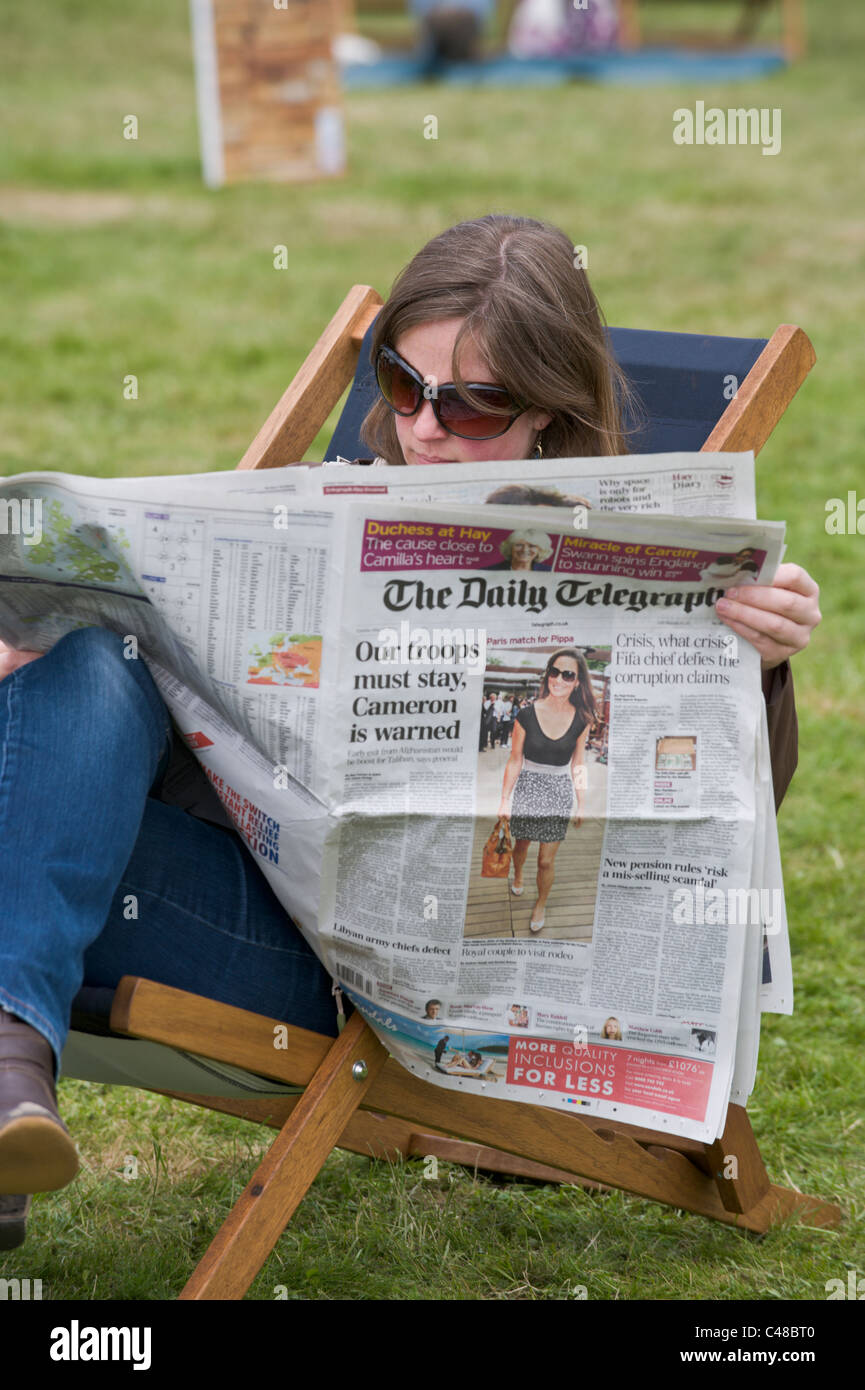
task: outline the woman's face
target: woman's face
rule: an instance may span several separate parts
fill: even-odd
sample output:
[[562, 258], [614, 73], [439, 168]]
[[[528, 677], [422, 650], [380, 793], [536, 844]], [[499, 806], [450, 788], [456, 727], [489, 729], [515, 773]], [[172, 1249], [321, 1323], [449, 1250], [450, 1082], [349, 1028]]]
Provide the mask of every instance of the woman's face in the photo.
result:
[[[532, 454], [537, 434], [549, 423], [551, 415], [536, 411], [529, 411], [520, 416], [505, 434], [486, 440], [463, 439], [446, 431], [436, 419], [431, 401], [424, 399], [417, 413], [409, 417], [393, 414], [397, 435], [406, 465], [458, 463], [527, 458]], [[452, 361], [454, 343], [463, 322], [459, 317], [418, 325], [404, 332], [393, 344], [394, 349], [425, 379], [444, 386], [454, 380]], [[481, 384], [498, 384], [474, 344], [464, 343], [460, 353], [463, 381]]]
[[540, 554], [539, 548], [527, 540], [517, 540], [512, 543], [511, 550], [511, 569], [531, 569], [532, 564], [537, 560]]
[[551, 666], [558, 671], [573, 671], [576, 675], [576, 681], [567, 681], [560, 676], [554, 676], [550, 670], [548, 673], [548, 685], [550, 693], [554, 698], [564, 699], [569, 697], [577, 687], [579, 680], [579, 672], [577, 663], [572, 657], [560, 656], [555, 659]]

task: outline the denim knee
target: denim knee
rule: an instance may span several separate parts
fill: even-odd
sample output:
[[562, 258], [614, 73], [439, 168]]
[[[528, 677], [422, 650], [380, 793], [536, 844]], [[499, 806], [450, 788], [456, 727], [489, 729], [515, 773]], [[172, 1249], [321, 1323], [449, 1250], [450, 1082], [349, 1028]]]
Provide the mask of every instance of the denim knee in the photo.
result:
[[128, 655], [128, 638], [103, 628], [90, 627], [69, 632], [56, 644], [51, 654], [56, 661], [71, 662], [75, 669], [74, 693], [86, 699], [91, 709], [95, 703], [99, 710], [101, 731], [106, 734], [112, 723], [119, 731], [128, 732], [128, 718], [137, 716], [145, 719], [163, 751], [171, 735], [170, 716], [152, 677], [140, 655]]

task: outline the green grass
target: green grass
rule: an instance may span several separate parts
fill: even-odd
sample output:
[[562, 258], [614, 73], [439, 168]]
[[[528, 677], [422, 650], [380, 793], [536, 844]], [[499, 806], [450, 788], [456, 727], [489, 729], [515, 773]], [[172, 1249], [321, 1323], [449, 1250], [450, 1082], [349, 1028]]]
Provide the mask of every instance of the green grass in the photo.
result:
[[[200, 185], [187, 8], [169, 0], [134, 6], [3, 0], [0, 75], [5, 96], [0, 161], [0, 262], [6, 311], [0, 324], [0, 472], [45, 468], [112, 476], [232, 468], [352, 282], [371, 283], [385, 294], [395, 274], [427, 238], [454, 221], [499, 209], [546, 217], [589, 248], [589, 272], [611, 324], [767, 337], [779, 322], [801, 323], [815, 344], [819, 363], [758, 460], [759, 514], [788, 521], [788, 555], [819, 579], [824, 622], [794, 664], [800, 724], [800, 766], [779, 818], [798, 995], [794, 1017], [766, 1019], [751, 1116], [772, 1177], [843, 1204], [846, 1224], [834, 1233], [787, 1225], [760, 1239], [623, 1195], [490, 1182], [442, 1164], [438, 1181], [424, 1180], [419, 1163], [393, 1167], [335, 1153], [252, 1288], [251, 1298], [272, 1299], [279, 1284], [294, 1298], [562, 1299], [581, 1283], [591, 1299], [823, 1299], [825, 1281], [865, 1267], [862, 1232], [864, 1055], [862, 810], [863, 724], [862, 580], [865, 537], [825, 535], [825, 499], [865, 488], [861, 461], [865, 226], [860, 186], [865, 138], [858, 101], [865, 21], [859, 0], [809, 6], [812, 52], [803, 64], [764, 81], [719, 88], [595, 88], [470, 92], [429, 86], [348, 97], [349, 174], [342, 180], [300, 187], [245, 186], [209, 193]], [[81, 1178], [61, 1193], [36, 1197], [27, 1245], [0, 1263], [0, 1276], [42, 1277], [47, 1298], [174, 1297], [253, 1170], [267, 1131], [139, 1092], [63, 1081], [60, 1104], [86, 1159]], [[683, 148], [672, 145], [672, 111], [697, 101], [782, 108], [783, 153], [768, 159], [756, 148]], [[121, 139], [124, 115], [139, 116], [140, 140]], [[139, 376], [139, 400], [122, 400], [125, 374]], [[290, 270], [273, 270], [274, 245], [288, 245]], [[438, 116], [439, 140], [423, 140], [424, 116]], [[126, 1153], [139, 1157], [138, 1179], [121, 1178]], [[309, 453], [321, 458], [329, 429]]]

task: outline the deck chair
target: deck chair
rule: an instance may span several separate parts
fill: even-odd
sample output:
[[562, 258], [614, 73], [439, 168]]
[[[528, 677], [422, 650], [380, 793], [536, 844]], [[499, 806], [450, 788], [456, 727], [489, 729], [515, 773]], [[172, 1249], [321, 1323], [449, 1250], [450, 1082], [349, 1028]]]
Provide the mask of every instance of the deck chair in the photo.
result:
[[[707, 1145], [630, 1125], [432, 1086], [400, 1067], [356, 1011], [336, 1039], [287, 1026], [287, 1048], [274, 1048], [274, 1020], [144, 979], [124, 977], [115, 991], [86, 989], [77, 996], [60, 1072], [65, 1076], [139, 1087], [274, 1127], [279, 1134], [179, 1296], [186, 1301], [242, 1298], [334, 1145], [374, 1157], [434, 1156], [482, 1170], [604, 1189], [617, 1188], [758, 1233], [789, 1217], [820, 1226], [838, 1225], [841, 1210], [832, 1204], [771, 1183], [744, 1107], [730, 1104], [722, 1137]], [[803, 330], [783, 324], [768, 341], [610, 329], [611, 342], [645, 410], [631, 450], [760, 450], [816, 358]], [[358, 429], [375, 389], [367, 357], [372, 324], [382, 301], [374, 289], [354, 286], [241, 460], [241, 469], [279, 466], [302, 459], [350, 382], [350, 390], [326, 458], [364, 456]], [[739, 386], [726, 402], [722, 383], [733, 377]], [[729, 1154], [738, 1158], [738, 1177], [727, 1177]]]
[[[735, 27], [730, 34], [703, 30], [698, 32], [652, 31], [651, 40], [653, 44], [674, 44], [679, 47], [690, 46], [702, 48], [742, 48], [752, 44], [763, 17], [779, 3], [781, 12], [781, 48], [789, 61], [799, 60], [805, 53], [805, 30], [802, 0], [740, 0], [740, 9]], [[623, 48], [636, 49], [642, 45], [641, 6], [640, 0], [618, 0], [620, 19], [620, 43]], [[646, 8], [646, 0], [642, 0], [642, 8]]]

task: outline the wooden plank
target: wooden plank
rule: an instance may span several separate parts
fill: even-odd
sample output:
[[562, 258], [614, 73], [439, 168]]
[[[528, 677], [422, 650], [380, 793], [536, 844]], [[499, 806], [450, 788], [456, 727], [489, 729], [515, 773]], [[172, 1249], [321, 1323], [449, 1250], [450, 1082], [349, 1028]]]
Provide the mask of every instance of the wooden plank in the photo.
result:
[[383, 301], [373, 287], [354, 285], [236, 467], [241, 470], [282, 466], [302, 461], [306, 452], [354, 374], [361, 340]]
[[[412, 1143], [419, 1138], [416, 1127], [404, 1121], [375, 1112], [358, 1110], [349, 1120], [336, 1142], [336, 1147], [367, 1157], [392, 1161], [413, 1156]], [[155, 1092], [203, 1108], [227, 1114], [280, 1130], [299, 1102], [301, 1096], [247, 1097], [222, 1097], [162, 1090]]]
[[[712, 1168], [704, 1144], [658, 1131], [440, 1088], [413, 1076], [393, 1060], [388, 1060], [363, 1098], [363, 1108], [401, 1119], [425, 1131], [431, 1130], [517, 1155], [528, 1160], [757, 1231], [766, 1230], [772, 1222], [793, 1215], [825, 1226], [839, 1223], [840, 1211], [834, 1204], [774, 1187], [747, 1212], [731, 1212], [724, 1206], [714, 1178], [697, 1165]], [[111, 1028], [224, 1061], [292, 1084], [307, 1085], [332, 1048], [330, 1039], [239, 1009], [144, 980], [125, 976], [118, 987], [111, 1019]], [[273, 1049], [274, 1027], [287, 1029], [288, 1051]], [[269, 1107], [288, 1103], [266, 1098], [259, 1103]], [[378, 1043], [364, 1023], [364, 1036]]]
[[633, 1127], [570, 1115], [508, 1101], [444, 1091], [410, 1076], [393, 1062], [386, 1064], [368, 1100], [387, 1113], [410, 1118], [424, 1117], [417, 1122], [448, 1130], [466, 1140], [480, 1141], [558, 1168], [564, 1168], [595, 1181], [760, 1233], [776, 1222], [791, 1216], [818, 1225], [834, 1226], [840, 1222], [840, 1209], [832, 1203], [774, 1186], [753, 1208], [741, 1214], [725, 1209], [715, 1183], [684, 1155], [689, 1149], [704, 1149], [694, 1142], [652, 1131], [635, 1131], [656, 1142], [644, 1149], [627, 1131]]
[[[757, 30], [764, 15], [777, 4], [777, 0], [740, 0], [740, 11], [734, 29], [729, 33], [717, 28], [694, 30], [677, 28], [673, 30], [651, 28], [648, 39], [651, 46], [672, 46], [681, 48], [726, 49], [743, 49], [755, 44], [766, 48], [766, 39], [758, 35]], [[804, 49], [804, 31], [802, 21], [801, 0], [780, 0], [782, 10], [783, 48], [789, 58], [800, 57]], [[626, 48], [640, 47], [642, 42], [638, 0], [619, 0], [620, 46]], [[648, 0], [642, 0], [644, 7]]]
[[757, 455], [816, 361], [816, 354], [806, 334], [795, 325], [781, 325], [774, 333], [702, 447], [703, 452], [752, 450]]
[[[246, 1292], [352, 1115], [387, 1059], [387, 1052], [357, 1013], [351, 1017], [232, 1210], [180, 1295], [182, 1301], [197, 1301], [239, 1298]], [[352, 1067], [362, 1062], [367, 1068], [363, 1079], [356, 1079]]]
[[744, 1213], [761, 1201], [769, 1191], [771, 1184], [748, 1117], [744, 1108], [738, 1105], [729, 1104], [723, 1135], [712, 1145], [707, 1147], [707, 1159], [724, 1206], [729, 1211]]
[[732, 1217], [732, 1223], [741, 1228], [762, 1234], [785, 1220], [793, 1219], [814, 1227], [825, 1228], [835, 1228], [841, 1224], [842, 1215], [841, 1208], [836, 1204], [773, 1184], [764, 1198], [746, 1213]]
[[[288, 1084], [306, 1086], [328, 1052], [332, 1039], [243, 1010], [147, 980], [127, 976], [122, 978], [116, 991], [111, 1014], [111, 1030], [144, 1038], [221, 1061]], [[285, 1036], [287, 1049], [275, 1047]], [[285, 1027], [285, 1035], [274, 1032]]]
[[[420, 1131], [418, 1127], [396, 1118], [365, 1110], [354, 1114], [337, 1140], [336, 1147], [367, 1157], [392, 1161], [401, 1158], [436, 1156], [444, 1160], [482, 1171], [527, 1177], [533, 1180], [579, 1185], [595, 1191], [607, 1190], [599, 1185], [572, 1174], [508, 1154], [500, 1150], [456, 1140], [445, 1134]], [[281, 1129], [301, 1097], [247, 1098], [227, 1098], [167, 1091], [156, 1092], [201, 1107]]]
[[434, 1156], [441, 1159], [484, 1171], [525, 1177], [538, 1181], [580, 1186], [595, 1191], [607, 1191], [602, 1185], [561, 1170], [523, 1158], [505, 1153], [501, 1150], [427, 1133], [413, 1133], [410, 1154], [420, 1157]]
[[412, 1076], [392, 1061], [383, 1070], [369, 1096], [369, 1104], [387, 1113], [438, 1129], [445, 1129], [462, 1139], [478, 1142], [608, 1185], [720, 1219], [726, 1214], [715, 1183], [671, 1145], [678, 1141], [659, 1134], [654, 1137], [665, 1146], [650, 1152], [618, 1129], [603, 1124], [594, 1129], [581, 1121], [582, 1117], [510, 1101], [446, 1090]]
[[[110, 1020], [112, 1030], [151, 1040], [234, 1065], [287, 1084], [307, 1086], [334, 1040], [251, 1012], [136, 977], [123, 977], [118, 985]], [[567, 1126], [576, 1121], [590, 1128], [614, 1130], [639, 1142], [658, 1143], [658, 1131], [620, 1123], [611, 1124], [596, 1118], [561, 1115], [512, 1102], [505, 1103], [521, 1111], [549, 1116]], [[249, 1118], [259, 1118], [272, 1106], [277, 1117], [283, 1116], [279, 1108], [294, 1097], [258, 1097], [236, 1101], [250, 1108]], [[435, 1095], [465, 1099], [461, 1093], [446, 1092], [416, 1080], [395, 1061], [387, 1062], [387, 1075], [419, 1085]], [[698, 1141], [664, 1135], [664, 1144], [691, 1156], [704, 1154], [705, 1146]], [[448, 1122], [438, 1126], [429, 1118], [420, 1125], [451, 1135], [458, 1133]], [[274, 1029], [285, 1028], [286, 1050], [274, 1048]], [[367, 1108], [389, 1113], [370, 1096]], [[565, 1161], [553, 1165], [572, 1171]], [[238, 1108], [228, 1112], [242, 1114]]]

